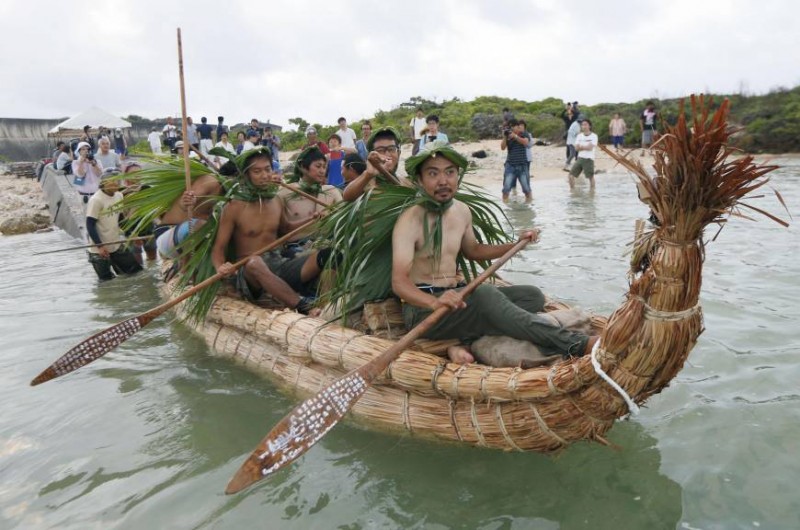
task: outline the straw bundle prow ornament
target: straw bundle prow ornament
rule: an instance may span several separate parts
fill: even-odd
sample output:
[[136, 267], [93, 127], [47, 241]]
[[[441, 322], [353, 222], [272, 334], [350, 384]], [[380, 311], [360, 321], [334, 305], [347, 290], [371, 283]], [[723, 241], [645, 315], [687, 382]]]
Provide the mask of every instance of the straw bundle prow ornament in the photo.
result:
[[[554, 452], [582, 439], [606, 443], [604, 435], [616, 420], [666, 386], [677, 374], [704, 328], [699, 300], [704, 253], [703, 230], [710, 223], [721, 223], [740, 207], [760, 211], [739, 201], [766, 183], [765, 175], [776, 167], [756, 165], [751, 157], [730, 157], [735, 151], [728, 146], [727, 101], [712, 115], [709, 102], [701, 98], [692, 98], [692, 127], [683, 112], [675, 125], [666, 127], [666, 133], [654, 149], [656, 177], [652, 178], [641, 164], [610, 154], [635, 174], [648, 193], [656, 228], [637, 237], [637, 245], [647, 244], [647, 252], [635, 251], [634, 272], [626, 301], [607, 319], [594, 317], [592, 328], [603, 336], [593, 355], [538, 368], [495, 368], [477, 364], [461, 366], [449, 363], [439, 356], [446, 346], [432, 341], [416, 341], [390, 362], [367, 389], [357, 388], [360, 396], [349, 413], [354, 420], [385, 430], [400, 430], [422, 436], [504, 450]], [[220, 296], [199, 329], [217, 355], [230, 357], [249, 368], [269, 375], [309, 397], [380, 356], [395, 342], [288, 311], [266, 310], [227, 296]], [[246, 481], [234, 484], [230, 492], [246, 486]], [[551, 303], [547, 309], [564, 308], [563, 304]], [[264, 473], [256, 464], [250, 470]]]

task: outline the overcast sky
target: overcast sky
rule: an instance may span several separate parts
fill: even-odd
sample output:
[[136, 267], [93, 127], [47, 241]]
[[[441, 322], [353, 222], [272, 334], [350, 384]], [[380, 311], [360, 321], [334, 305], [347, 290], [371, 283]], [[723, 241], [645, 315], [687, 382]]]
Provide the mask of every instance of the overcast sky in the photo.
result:
[[180, 115], [176, 29], [182, 27], [188, 114], [196, 119], [204, 115], [213, 123], [220, 114], [231, 124], [255, 117], [284, 125], [290, 117], [300, 116], [311, 122], [332, 124], [340, 114], [352, 121], [373, 115], [377, 109], [388, 110], [416, 95], [435, 100], [495, 95], [531, 101], [551, 96], [590, 104], [679, 96], [698, 91], [763, 93], [775, 87], [800, 85], [800, 33], [795, 26], [800, 10], [795, 0], [662, 1], [640, 0], [462, 0], [428, 1], [332, 0], [323, 2], [285, 1], [167, 1], [163, 0], [75, 1], [3, 0], [0, 4], [0, 31], [6, 44], [0, 69], [0, 117], [53, 118], [72, 116], [94, 104], [120, 116], [135, 114], [151, 118]]

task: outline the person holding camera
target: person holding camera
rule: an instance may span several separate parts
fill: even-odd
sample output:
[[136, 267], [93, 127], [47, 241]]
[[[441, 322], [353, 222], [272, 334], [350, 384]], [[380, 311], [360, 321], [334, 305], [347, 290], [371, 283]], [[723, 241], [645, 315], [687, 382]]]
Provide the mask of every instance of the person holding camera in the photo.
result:
[[102, 164], [95, 159], [89, 143], [85, 142], [79, 142], [77, 146], [77, 151], [78, 155], [77, 159], [72, 161], [72, 172], [74, 176], [73, 185], [84, 198], [84, 202], [98, 190], [101, 177], [103, 170]]
[[506, 162], [505, 161], [502, 194], [503, 203], [508, 203], [510, 190], [515, 187], [518, 180], [521, 184], [526, 203], [530, 203], [532, 199], [529, 170], [529, 163], [527, 157], [527, 147], [533, 139], [518, 119], [511, 119], [507, 127], [503, 129], [503, 137], [501, 141], [501, 150], [508, 150]]

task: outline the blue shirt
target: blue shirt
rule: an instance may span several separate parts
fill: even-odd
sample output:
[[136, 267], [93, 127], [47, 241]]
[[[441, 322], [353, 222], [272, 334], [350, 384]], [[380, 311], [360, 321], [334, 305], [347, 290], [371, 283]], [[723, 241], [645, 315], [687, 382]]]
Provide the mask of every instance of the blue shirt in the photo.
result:
[[[436, 136], [435, 135], [435, 140], [439, 141], [443, 141], [447, 144], [449, 144], [449, 139], [447, 135], [442, 132], [438, 132]], [[424, 135], [420, 141], [419, 149], [422, 150], [424, 146], [427, 142], [433, 141], [428, 134]]]

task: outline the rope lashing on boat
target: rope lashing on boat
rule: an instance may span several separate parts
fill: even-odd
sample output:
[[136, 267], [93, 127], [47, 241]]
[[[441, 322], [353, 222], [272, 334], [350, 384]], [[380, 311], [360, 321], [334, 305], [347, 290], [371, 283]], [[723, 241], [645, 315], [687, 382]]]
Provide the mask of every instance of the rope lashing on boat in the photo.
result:
[[644, 310], [644, 318], [651, 321], [672, 322], [683, 320], [693, 316], [702, 310], [701, 306], [699, 303], [692, 307], [681, 311], [668, 311], [658, 310], [652, 307], [641, 297], [635, 297], [643, 304]]
[[631, 415], [635, 416], [639, 414], [640, 409], [624, 389], [611, 378], [602, 368], [597, 358], [597, 353], [599, 349], [600, 340], [597, 340], [594, 345], [591, 352], [591, 363], [596, 373], [616, 391], [617, 391], [626, 403], [631, 414]]

